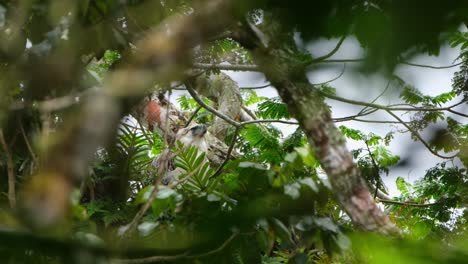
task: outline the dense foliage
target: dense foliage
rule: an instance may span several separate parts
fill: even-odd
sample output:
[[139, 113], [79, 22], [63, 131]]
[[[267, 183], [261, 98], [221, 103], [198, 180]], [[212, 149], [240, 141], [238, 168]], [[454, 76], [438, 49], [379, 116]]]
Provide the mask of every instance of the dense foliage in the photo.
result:
[[[259, 97], [255, 87], [240, 89], [242, 104], [255, 121], [230, 128], [217, 144], [232, 150], [221, 164], [214, 164], [194, 146], [185, 146], [180, 142], [168, 142], [169, 132], [149, 128], [137, 112], [143, 98], [158, 96], [168, 109], [173, 101], [177, 108], [166, 113], [167, 120], [181, 115], [184, 121], [213, 126], [217, 116], [187, 93], [174, 98], [170, 90], [189, 89], [193, 75], [216, 76], [228, 62], [235, 70], [258, 70], [249, 43], [236, 40], [236, 25], [226, 29], [227, 33], [208, 37], [200, 33], [200, 43], [188, 51], [180, 51], [185, 61], [177, 62], [179, 82], [157, 79], [143, 91], [139, 88], [138, 71], [151, 73], [151, 66], [172, 65], [172, 58], [157, 58], [132, 72], [136, 77], [111, 75], [119, 70], [133, 67], [133, 55], [146, 52], [137, 45], [157, 29], [171, 33], [174, 20], [193, 15], [210, 1], [143, 0], [47, 1], [0, 1], [0, 179], [0, 262], [9, 263], [144, 263], [161, 262], [196, 263], [465, 263], [468, 258], [468, 176], [468, 130], [466, 108], [468, 97], [468, 34], [459, 30], [468, 16], [468, 5], [460, 1], [317, 1], [235, 1], [231, 17], [254, 28], [271, 17], [304, 42], [320, 38], [344, 37], [353, 34], [366, 51], [366, 57], [352, 62], [361, 73], [380, 73], [400, 91], [401, 105], [379, 105], [374, 98], [363, 98], [362, 102], [340, 97], [330, 82], [317, 85], [317, 96], [364, 107], [348, 120], [357, 120], [377, 111], [389, 112], [399, 127], [383, 135], [361, 131], [345, 125], [338, 126], [343, 136], [364, 146], [350, 151], [374, 198], [403, 233], [401, 237], [383, 236], [365, 232], [354, 224], [335, 198], [336, 193], [316, 156], [317, 152], [280, 97]], [[441, 46], [448, 44], [461, 49], [451, 91], [434, 96], [426, 95], [392, 72], [397, 64], [407, 63], [413, 55], [423, 53], [438, 55]], [[390, 198], [382, 178], [395, 168], [411, 169], [389, 147], [396, 133], [407, 133], [443, 161], [429, 169], [418, 181], [411, 183], [400, 177], [395, 181], [401, 196]], [[171, 166], [182, 172], [178, 179], [167, 186], [160, 184], [161, 172], [152, 162], [168, 150], [173, 154]], [[55, 171], [73, 171], [86, 167], [84, 178], [71, 176], [72, 190], [67, 189], [68, 184], [51, 180]], [[304, 52], [293, 60], [302, 69], [325, 62], [328, 58]], [[278, 120], [298, 127], [288, 136], [275, 125]], [[114, 91], [106, 85], [118, 83], [132, 79], [132, 88]], [[207, 95], [202, 102], [216, 109], [223, 103]], [[102, 125], [113, 133], [104, 139], [94, 139]], [[95, 100], [97, 90], [113, 100], [109, 105]], [[37, 220], [49, 221], [48, 215], [61, 215], [60, 221], [48, 226]], [[83, 111], [89, 104], [98, 109], [99, 116]], [[103, 125], [114, 115], [120, 119], [118, 124]], [[92, 158], [67, 159], [91, 152]], [[158, 51], [171, 50], [163, 43], [158, 43]], [[422, 134], [429, 131], [433, 138], [425, 140]], [[75, 147], [74, 138], [86, 138]], [[55, 194], [51, 202], [43, 191]], [[178, 129], [188, 125], [175, 122]], [[29, 204], [29, 197], [40, 197]], [[62, 207], [67, 208], [64, 215], [59, 214]], [[115, 104], [121, 109], [112, 113]], [[191, 72], [183, 71], [187, 63]], [[56, 207], [40, 207], [51, 203]]]

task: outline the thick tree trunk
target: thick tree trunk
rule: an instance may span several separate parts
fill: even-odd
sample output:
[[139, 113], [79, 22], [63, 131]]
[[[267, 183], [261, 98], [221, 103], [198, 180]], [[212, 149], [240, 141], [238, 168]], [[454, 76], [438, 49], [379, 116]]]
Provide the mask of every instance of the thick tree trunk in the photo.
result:
[[286, 103], [291, 114], [298, 120], [310, 143], [314, 150], [315, 156], [328, 176], [338, 201], [341, 206], [356, 224], [365, 230], [381, 232], [387, 234], [396, 234], [400, 232], [389, 219], [376, 205], [358, 168], [353, 162], [352, 155], [347, 149], [344, 137], [332, 121], [329, 106], [325, 103], [323, 98], [313, 86], [309, 83], [305, 73], [305, 67], [301, 63], [302, 56], [295, 46], [291, 33], [279, 31], [280, 26], [266, 16], [264, 22], [266, 30], [270, 35], [257, 34], [259, 30], [252, 25], [245, 31], [241, 31], [236, 37], [244, 46], [252, 51], [255, 60], [271, 83], [278, 91], [282, 99]]

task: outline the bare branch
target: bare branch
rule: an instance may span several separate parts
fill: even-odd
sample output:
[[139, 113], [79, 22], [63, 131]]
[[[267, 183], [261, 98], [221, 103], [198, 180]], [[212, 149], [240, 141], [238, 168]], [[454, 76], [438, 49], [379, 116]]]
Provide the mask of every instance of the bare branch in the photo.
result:
[[395, 107], [385, 106], [373, 103], [369, 103], [355, 100], [348, 99], [341, 97], [325, 93], [320, 91], [321, 94], [326, 97], [334, 100], [343, 102], [356, 105], [360, 105], [388, 111], [416, 111], [420, 112], [422, 111], [431, 112], [444, 111], [448, 111], [452, 108], [464, 102], [464, 100], [455, 104], [451, 106], [445, 107], [427, 107], [429, 108], [423, 107]]
[[217, 248], [212, 250], [205, 253], [198, 254], [196, 255], [188, 256], [188, 258], [199, 258], [204, 257], [217, 253], [221, 251], [229, 245], [229, 243], [239, 234], [237, 231], [233, 233], [221, 246]]
[[252, 90], [259, 89], [263, 89], [271, 86], [270, 82], [269, 84], [268, 82], [267, 84], [259, 86], [247, 87], [240, 87], [240, 89]]
[[189, 119], [184, 127], [186, 127], [184, 128], [188, 127], [198, 113], [202, 108], [202, 106], [199, 106], [193, 113]]
[[25, 132], [24, 127], [21, 120], [19, 118], [18, 121], [21, 132], [22, 135], [26, 145], [29, 151], [34, 163], [35, 163], [37, 167], [38, 164], [38, 159], [34, 152], [32, 147], [29, 141]]
[[311, 60], [311, 64], [314, 63], [318, 63], [322, 61], [327, 59], [335, 54], [339, 49], [344, 41], [346, 37], [346, 35], [345, 35], [341, 37], [341, 38], [337, 44], [334, 49], [327, 54], [325, 55]]
[[[462, 62], [445, 66], [436, 66], [420, 64], [413, 63], [405, 61], [400, 61], [399, 64], [402, 64], [410, 66], [425, 68], [434, 69], [446, 69], [455, 67], [459, 66], [464, 63]], [[316, 63], [344, 63], [348, 62], [352, 63], [357, 62], [362, 62], [366, 60], [368, 58], [358, 58], [354, 59], [337, 59], [323, 60]]]
[[459, 115], [460, 116], [467, 117], [468, 119], [468, 115], [466, 114], [464, 114], [460, 112], [450, 109], [447, 110], [447, 111], [452, 113], [455, 114]]
[[144, 258], [130, 259], [123, 259], [115, 260], [114, 259], [115, 263], [122, 264], [142, 264], [160, 262], [174, 261], [177, 260], [187, 257], [187, 252], [182, 254], [177, 255], [161, 256], [153, 256]]
[[355, 118], [351, 118], [353, 119], [340, 120], [342, 119], [334, 119], [333, 121], [337, 123], [342, 122], [350, 121], [354, 121], [366, 123], [386, 124], [399, 124], [401, 123], [396, 121], [378, 120], [370, 120]]
[[419, 204], [407, 202], [403, 202], [392, 200], [383, 199], [379, 198], [378, 201], [383, 202], [381, 203], [392, 204], [405, 206], [414, 207], [428, 207], [437, 205], [441, 204], [439, 202], [433, 203], [423, 204]]
[[312, 84], [312, 85], [317, 86], [327, 84], [332, 82], [342, 77], [345, 72], [346, 67], [346, 63], [343, 63], [343, 67], [342, 70], [339, 75], [334, 78], [324, 82]]
[[210, 63], [212, 64], [206, 63], [194, 63], [192, 66], [199, 69], [214, 70], [220, 70], [241, 71], [259, 71], [258, 67], [257, 65], [253, 65], [233, 64], [220, 64]]
[[245, 112], [249, 116], [254, 120], [257, 120], [258, 119], [256, 115], [248, 108], [244, 105], [242, 105], [242, 108]]
[[405, 122], [397, 116], [392, 112], [390, 110], [386, 110], [387, 114], [388, 113], [401, 123], [404, 126], [415, 136], [419, 139], [424, 146], [433, 154], [438, 157], [445, 159], [451, 159], [457, 156], [455, 155], [457, 154], [450, 156], [446, 156], [439, 154], [431, 148], [427, 142], [420, 136], [418, 132], [413, 129]]
[[230, 158], [233, 150], [239, 133], [241, 128], [242, 127], [238, 126], [235, 131], [230, 145], [226, 156], [223, 162], [213, 174], [210, 178], [215, 178], [219, 176], [224, 166], [226, 165]]
[[236, 127], [239, 127], [241, 124], [235, 121], [229, 117], [217, 111], [217, 110], [210, 106], [205, 103], [198, 95], [191, 86], [192, 85], [188, 84], [186, 86], [187, 90], [193, 98], [197, 103], [205, 108], [205, 109], [219, 117], [228, 123]]
[[411, 66], [418, 67], [434, 69], [446, 69], [456, 67], [462, 65], [464, 63], [463, 61], [459, 63], [454, 64], [445, 66], [436, 66], [420, 64], [413, 63], [405, 61], [403, 61], [399, 63]]
[[236, 231], [225, 241], [218, 247], [214, 249], [207, 252], [189, 256], [187, 252], [182, 254], [169, 256], [155, 256], [143, 258], [133, 259], [122, 259], [116, 260], [117, 263], [122, 264], [143, 264], [150, 263], [167, 261], [171, 261], [183, 259], [193, 259], [200, 258], [212, 255], [222, 251], [226, 248], [239, 233]]
[[239, 124], [244, 125], [259, 123], [280, 123], [294, 125], [298, 125], [300, 124], [296, 121], [283, 120], [271, 119], [260, 119], [256, 120], [246, 121]]

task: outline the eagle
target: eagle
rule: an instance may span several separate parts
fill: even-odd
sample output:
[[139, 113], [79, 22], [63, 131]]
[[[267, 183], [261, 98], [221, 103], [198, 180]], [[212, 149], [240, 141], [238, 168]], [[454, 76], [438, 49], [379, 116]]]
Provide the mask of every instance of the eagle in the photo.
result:
[[[204, 125], [193, 125], [193, 126], [181, 129], [177, 132], [175, 137], [176, 141], [180, 141], [182, 144], [184, 149], [190, 146], [195, 146], [198, 150], [198, 155], [208, 152], [208, 145], [205, 136], [207, 132], [207, 127]], [[174, 161], [172, 155], [171, 149], [166, 149], [158, 156], [152, 161], [152, 166], [159, 170], [160, 173], [165, 171], [164, 175], [161, 181], [162, 184], [167, 185], [184, 173], [183, 170], [174, 166]]]
[[199, 152], [200, 153], [207, 152], [208, 150], [208, 146], [205, 137], [205, 135], [207, 131], [207, 127], [204, 125], [194, 125], [194, 126], [187, 128], [180, 129], [176, 134], [176, 140], [180, 141], [183, 145], [184, 147], [193, 146], [197, 147]]

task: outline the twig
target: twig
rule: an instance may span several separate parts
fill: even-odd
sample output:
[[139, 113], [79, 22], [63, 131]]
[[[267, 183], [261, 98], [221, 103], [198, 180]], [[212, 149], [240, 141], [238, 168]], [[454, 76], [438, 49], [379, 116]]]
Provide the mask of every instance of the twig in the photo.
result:
[[281, 123], [293, 125], [298, 125], [300, 124], [296, 121], [281, 120], [273, 119], [256, 119], [258, 120], [253, 120], [241, 122], [240, 124], [243, 126], [250, 124], [263, 123]]
[[455, 114], [465, 117], [467, 117], [468, 119], [468, 115], [466, 114], [461, 113], [453, 110], [452, 109], [448, 109], [447, 111], [452, 113]]
[[337, 44], [334, 49], [327, 54], [317, 58], [311, 60], [310, 63], [317, 63], [321, 62], [334, 55], [339, 49], [344, 41], [346, 37], [346, 35], [345, 35], [341, 37], [341, 38]]
[[229, 117], [219, 112], [215, 109], [204, 102], [193, 89], [190, 84], [187, 84], [186, 86], [187, 90], [192, 97], [197, 103], [210, 112], [214, 114], [233, 126], [238, 127], [242, 125]]
[[237, 126], [232, 139], [232, 140], [225, 158], [223, 162], [213, 174], [214, 175], [210, 176], [210, 179], [215, 178], [219, 176], [223, 168], [227, 163], [229, 161], [230, 157], [235, 145], [238, 135], [240, 131], [241, 127], [239, 126], [238, 128]]
[[389, 110], [386, 110], [387, 114], [388, 113], [401, 123], [404, 126], [415, 136], [419, 139], [424, 146], [433, 154], [438, 157], [445, 159], [451, 159], [457, 156], [455, 155], [457, 154], [450, 156], [446, 156], [439, 154], [431, 148], [427, 142], [420, 136], [418, 132], [413, 129], [408, 125], [401, 119]]
[[444, 111], [448, 111], [452, 108], [465, 102], [465, 100], [462, 100], [462, 101], [450, 106], [446, 107], [433, 108], [417, 107], [392, 107], [380, 105], [374, 103], [370, 103], [359, 101], [344, 98], [319, 91], [322, 95], [328, 98], [339, 101], [351, 104], [365, 106], [382, 110], [393, 111], [419, 111], [417, 112], [426, 111], [431, 112]]
[[200, 110], [201, 110], [202, 106], [199, 106], [194, 112], [189, 119], [184, 127], [186, 127], [184, 128], [188, 127], [193, 120]]
[[362, 62], [366, 60], [365, 58], [358, 58], [354, 59], [333, 59], [323, 60], [317, 63], [343, 63], [352, 62], [350, 63], [357, 62]]
[[411, 66], [426, 68], [435, 69], [446, 69], [456, 67], [463, 64], [464, 63], [463, 61], [459, 63], [454, 64], [446, 66], [436, 66], [420, 64], [413, 63], [405, 61], [403, 61], [399, 63]]
[[[436, 66], [420, 64], [413, 63], [405, 61], [400, 61], [399, 64], [402, 64], [410, 66], [425, 68], [436, 69], [444, 69], [456, 67], [464, 63], [462, 62], [445, 66]], [[353, 59], [337, 59], [323, 60], [317, 63], [341, 63], [352, 62], [350, 63], [357, 62], [362, 62], [366, 60], [366, 58], [357, 58]]]
[[259, 67], [256, 65], [233, 64], [225, 64], [205, 63], [194, 63], [192, 66], [199, 69], [216, 70], [220, 70], [241, 71], [260, 71]]
[[343, 63], [343, 67], [342, 70], [339, 75], [334, 78], [324, 82], [312, 84], [310, 85], [317, 86], [322, 85], [333, 82], [334, 81], [342, 77], [345, 71], [346, 67], [346, 63]]
[[263, 89], [268, 87], [271, 86], [271, 83], [267, 83], [267, 84], [259, 86], [247, 87], [239, 87], [239, 89], [252, 90], [259, 89]]
[[142, 258], [130, 259], [121, 259], [115, 260], [114, 259], [115, 263], [122, 264], [140, 264], [151, 263], [167, 261], [172, 261], [182, 259], [187, 257], [187, 252], [182, 254], [177, 255], [165, 256], [154, 256]]
[[34, 163], [35, 163], [37, 167], [38, 164], [38, 159], [34, 152], [32, 147], [27, 137], [25, 132], [24, 127], [21, 120], [19, 118], [18, 120], [19, 126], [24, 139], [26, 145], [28, 150], [29, 151]]
[[194, 255], [190, 255], [186, 252], [182, 254], [170, 256], [153, 256], [144, 258], [132, 259], [125, 259], [115, 260], [120, 264], [142, 264], [158, 262], [166, 261], [170, 261], [184, 259], [193, 259], [200, 258], [215, 254], [225, 249], [239, 233], [235, 231], [231, 236], [218, 247], [214, 249], [207, 252]]
[[333, 121], [335, 122], [339, 122], [355, 120], [358, 117], [366, 116], [371, 114], [379, 110], [380, 109], [370, 109], [363, 111], [357, 114], [351, 116], [347, 116], [338, 118], [334, 118]]
[[383, 203], [392, 204], [407, 206], [416, 207], [427, 207], [434, 206], [440, 204], [439, 202], [426, 204], [420, 204], [404, 202], [397, 201], [393, 200], [381, 199], [380, 198], [377, 200]]
[[[261, 71], [257, 65], [247, 64], [227, 64], [205, 63], [194, 63], [192, 66], [195, 68], [211, 70], [220, 70], [243, 71], [253, 71], [257, 72]], [[333, 55], [341, 47], [342, 41], [340, 40], [336, 47], [329, 53], [319, 58], [313, 59], [306, 63], [306, 65], [316, 64], [323, 63], [350, 63], [363, 62], [368, 58], [342, 59], [326, 59]], [[397, 64], [402, 64], [410, 66], [425, 68], [434, 69], [445, 69], [459, 66], [464, 63], [462, 62], [455, 64], [444, 66], [436, 66], [420, 64], [413, 63], [405, 61], [401, 61]], [[341, 39], [344, 40], [344, 38]]]
[[371, 151], [368, 143], [366, 139], [365, 143], [367, 150], [371, 159], [372, 164], [376, 170], [376, 175], [374, 175], [376, 182], [374, 195], [374, 199], [376, 199], [378, 191], [379, 191], [379, 187], [380, 183], [377, 179], [377, 177], [380, 177], [379, 172], [380, 169], [376, 161], [375, 160], [373, 155]]
[[123, 231], [121, 235], [121, 239], [127, 238], [126, 237], [130, 234], [131, 234], [141, 219], [149, 208], [156, 197], [158, 192], [159, 181], [155, 181], [152, 192], [151, 192], [150, 196], [146, 202], [142, 207], [137, 213], [132, 220], [126, 227]]
[[351, 118], [353, 119], [333, 119], [333, 122], [337, 123], [349, 121], [353, 121], [367, 123], [385, 124], [399, 124], [401, 123], [397, 121], [383, 120], [371, 120], [355, 118]]
[[248, 108], [244, 105], [242, 103], [242, 106], [241, 106], [244, 111], [254, 120], [257, 120], [258, 119], [256, 115]]
[[4, 135], [3, 130], [4, 129], [0, 128], [0, 143], [2, 146], [6, 156], [7, 160], [7, 164], [8, 184], [8, 197], [11, 210], [16, 208], [16, 201], [15, 180], [15, 174], [13, 160], [10, 149], [7, 144]]
[[[371, 103], [375, 103], [381, 96], [383, 96], [390, 86], [391, 80], [389, 80], [384, 90], [375, 98], [371, 102]], [[357, 114], [360, 114], [366, 110], [367, 108], [368, 110], [368, 106], [366, 106]]]
[[219, 252], [226, 248], [229, 244], [239, 233], [236, 231], [220, 246], [217, 248], [207, 252], [195, 255], [187, 256], [187, 258], [199, 258], [211, 255]]

